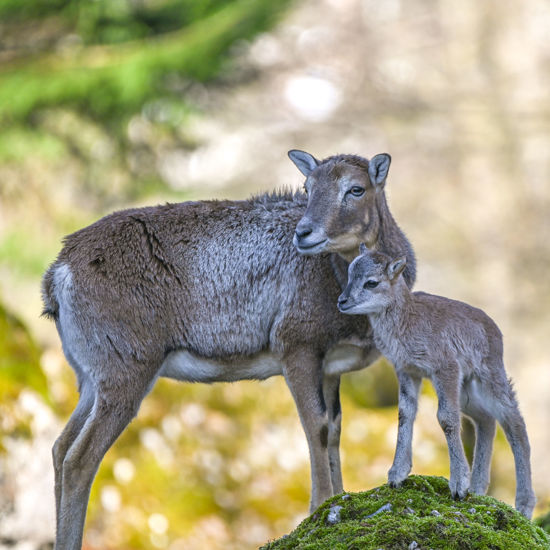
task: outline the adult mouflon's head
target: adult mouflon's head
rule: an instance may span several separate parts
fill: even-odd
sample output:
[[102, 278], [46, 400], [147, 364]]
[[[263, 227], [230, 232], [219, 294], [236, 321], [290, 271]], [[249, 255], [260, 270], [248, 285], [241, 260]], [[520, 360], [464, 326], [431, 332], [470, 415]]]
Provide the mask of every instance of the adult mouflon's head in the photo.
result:
[[383, 197], [383, 191], [391, 160], [389, 154], [378, 154], [370, 160], [355, 155], [338, 155], [319, 161], [309, 153], [292, 149], [288, 154], [290, 158], [306, 178], [304, 185], [308, 198], [307, 208], [303, 217], [297, 225], [293, 241], [300, 254], [314, 254], [322, 252], [335, 252], [344, 255], [353, 255], [360, 243], [366, 243], [370, 247], [375, 246], [380, 224], [380, 207]]
[[338, 300], [338, 308], [342, 313], [355, 314], [379, 313], [391, 305], [398, 280], [406, 265], [406, 256], [401, 256], [394, 259], [383, 253], [369, 251], [363, 243], [360, 248], [361, 255], [354, 259], [348, 270], [348, 284]]

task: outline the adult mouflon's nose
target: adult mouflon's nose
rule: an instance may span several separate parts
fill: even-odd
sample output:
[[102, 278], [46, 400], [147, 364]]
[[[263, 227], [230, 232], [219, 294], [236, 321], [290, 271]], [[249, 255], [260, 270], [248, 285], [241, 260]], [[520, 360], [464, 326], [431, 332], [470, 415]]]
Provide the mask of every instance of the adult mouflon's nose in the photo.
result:
[[296, 227], [293, 239], [293, 243], [300, 253], [305, 254], [314, 254], [320, 252], [322, 248], [326, 245], [327, 239], [325, 234], [321, 227], [317, 226], [306, 217], [303, 217], [298, 223]]
[[301, 221], [298, 224], [295, 231], [296, 237], [298, 241], [308, 236], [312, 233], [312, 227], [310, 223]]

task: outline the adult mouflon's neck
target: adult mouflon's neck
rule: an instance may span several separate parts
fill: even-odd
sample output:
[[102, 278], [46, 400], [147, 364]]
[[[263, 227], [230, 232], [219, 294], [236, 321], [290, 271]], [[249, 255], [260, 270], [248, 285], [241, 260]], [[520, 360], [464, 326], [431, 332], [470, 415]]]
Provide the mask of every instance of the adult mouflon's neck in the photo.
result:
[[[376, 195], [375, 202], [375, 208], [370, 212], [369, 227], [368, 231], [369, 235], [369, 242], [364, 243], [369, 249], [385, 253], [393, 258], [400, 256], [405, 255], [407, 259], [407, 263], [403, 275], [408, 286], [412, 288], [416, 278], [416, 261], [413, 249], [410, 243], [396, 222], [391, 213], [387, 204], [385, 193], [382, 192]], [[338, 254], [346, 263], [346, 268], [360, 252], [356, 248], [341, 252]]]

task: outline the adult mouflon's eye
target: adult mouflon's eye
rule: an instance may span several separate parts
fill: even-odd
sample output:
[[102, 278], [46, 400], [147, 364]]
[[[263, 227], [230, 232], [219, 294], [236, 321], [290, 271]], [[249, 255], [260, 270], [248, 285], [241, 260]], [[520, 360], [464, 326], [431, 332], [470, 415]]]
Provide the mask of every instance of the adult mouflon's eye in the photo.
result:
[[359, 197], [363, 195], [365, 191], [365, 189], [359, 186], [353, 186], [350, 190], [349, 192], [354, 196]]
[[366, 289], [372, 289], [378, 286], [379, 282], [374, 280], [369, 280], [365, 282], [363, 286]]

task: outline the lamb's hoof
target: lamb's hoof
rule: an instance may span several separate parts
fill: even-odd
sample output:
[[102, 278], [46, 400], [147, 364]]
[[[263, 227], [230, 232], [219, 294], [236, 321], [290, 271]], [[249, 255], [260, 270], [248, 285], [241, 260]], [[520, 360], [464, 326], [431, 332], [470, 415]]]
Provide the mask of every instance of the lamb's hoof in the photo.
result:
[[398, 488], [402, 486], [403, 482], [404, 481], [390, 481], [389, 479], [388, 484], [391, 488]]
[[458, 481], [450, 479], [449, 486], [452, 498], [456, 500], [462, 500], [468, 495], [469, 489], [469, 485], [468, 481], [463, 479]]
[[516, 498], [516, 502], [515, 506], [518, 511], [528, 519], [531, 519], [534, 507], [536, 503], [536, 498], [533, 492], [527, 496], [523, 498]]
[[393, 488], [398, 488], [402, 486], [403, 482], [407, 479], [407, 475], [398, 475], [390, 470], [390, 471], [388, 475], [388, 485]]
[[472, 482], [469, 492], [478, 495], [486, 495], [487, 493], [488, 487], [488, 483], [483, 482], [483, 483]]

